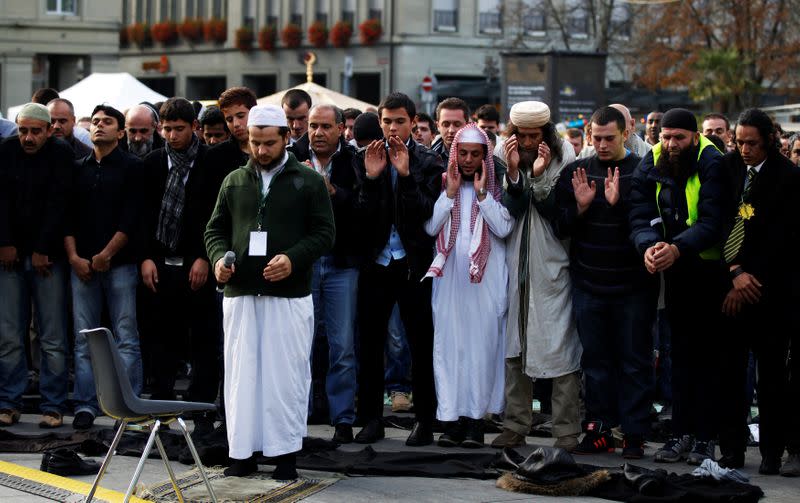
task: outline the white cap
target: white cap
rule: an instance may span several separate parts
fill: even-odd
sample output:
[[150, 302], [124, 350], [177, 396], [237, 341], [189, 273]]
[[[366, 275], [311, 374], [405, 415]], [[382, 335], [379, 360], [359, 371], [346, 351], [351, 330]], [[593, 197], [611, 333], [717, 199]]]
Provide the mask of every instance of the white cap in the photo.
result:
[[461, 131], [461, 135], [459, 137], [459, 143], [474, 143], [487, 145], [487, 141], [486, 137], [482, 132], [478, 130], [478, 127], [466, 127]]
[[513, 105], [510, 111], [510, 119], [512, 123], [518, 127], [529, 128], [541, 127], [548, 123], [550, 119], [550, 109], [545, 103], [538, 101], [523, 101]]
[[270, 104], [264, 105], [257, 105], [251, 108], [249, 112], [247, 126], [265, 126], [288, 127], [287, 119], [283, 110], [278, 106]]

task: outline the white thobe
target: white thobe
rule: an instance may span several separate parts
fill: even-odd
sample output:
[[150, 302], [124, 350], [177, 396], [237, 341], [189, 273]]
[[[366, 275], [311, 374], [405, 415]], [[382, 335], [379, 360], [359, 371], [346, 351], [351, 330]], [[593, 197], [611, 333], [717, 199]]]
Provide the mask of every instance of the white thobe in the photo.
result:
[[[479, 419], [488, 413], [501, 413], [504, 403], [504, 367], [508, 272], [505, 260], [505, 237], [510, 234], [514, 223], [506, 208], [489, 195], [478, 204], [480, 213], [487, 224], [491, 248], [481, 283], [471, 283], [469, 275], [469, 251], [471, 238], [470, 219], [475, 192], [471, 183], [465, 182], [460, 187], [461, 209], [461, 221], [455, 244], [444, 265], [442, 277], [434, 278], [432, 288], [432, 302], [434, 329], [434, 350], [433, 357], [436, 391], [438, 403], [437, 418], [442, 421], [456, 421], [460, 416]], [[432, 217], [425, 225], [426, 233], [435, 237], [447, 221], [455, 202], [443, 191], [435, 204]]]
[[302, 440], [307, 432], [308, 399], [311, 381], [310, 358], [313, 336], [313, 298], [309, 295], [301, 298], [289, 298], [262, 296], [225, 297], [223, 301], [224, 347], [224, 386], [229, 456], [234, 459], [246, 459], [256, 451], [262, 451], [264, 456], [272, 457], [297, 451], [302, 448]]

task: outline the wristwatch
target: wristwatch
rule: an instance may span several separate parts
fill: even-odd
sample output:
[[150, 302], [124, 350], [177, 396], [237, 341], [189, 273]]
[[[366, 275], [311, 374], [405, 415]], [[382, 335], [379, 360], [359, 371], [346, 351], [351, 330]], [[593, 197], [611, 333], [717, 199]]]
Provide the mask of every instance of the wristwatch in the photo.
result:
[[478, 192], [478, 195], [483, 196], [485, 196], [487, 193], [487, 191], [485, 187], [481, 187]]

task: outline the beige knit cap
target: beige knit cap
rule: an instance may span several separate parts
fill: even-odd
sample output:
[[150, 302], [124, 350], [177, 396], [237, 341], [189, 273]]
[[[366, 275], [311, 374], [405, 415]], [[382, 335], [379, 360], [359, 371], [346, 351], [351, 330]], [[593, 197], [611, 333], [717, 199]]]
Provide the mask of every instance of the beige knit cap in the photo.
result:
[[539, 101], [523, 101], [513, 105], [510, 111], [510, 121], [518, 127], [529, 128], [541, 127], [548, 123], [550, 119], [550, 110], [547, 104]]

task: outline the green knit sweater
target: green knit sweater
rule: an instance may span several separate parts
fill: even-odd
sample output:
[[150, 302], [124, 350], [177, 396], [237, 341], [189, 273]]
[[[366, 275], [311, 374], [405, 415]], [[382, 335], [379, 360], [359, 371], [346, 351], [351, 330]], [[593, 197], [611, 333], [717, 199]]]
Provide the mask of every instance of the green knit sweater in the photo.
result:
[[[267, 256], [249, 256], [250, 231], [257, 231], [260, 200], [260, 175], [252, 160], [226, 177], [221, 186], [214, 211], [208, 223], [205, 234], [205, 244], [212, 266], [230, 249], [236, 253], [235, 271], [225, 288], [225, 296], [260, 295], [296, 298], [311, 294], [312, 264], [333, 247], [335, 235], [334, 219], [329, 195], [322, 177], [313, 170], [299, 163], [292, 153], [282, 170], [272, 178], [263, 213], [262, 230], [267, 232]], [[269, 261], [277, 254], [287, 254], [292, 264], [292, 273], [283, 280], [272, 282], [263, 279], [263, 271]]]

